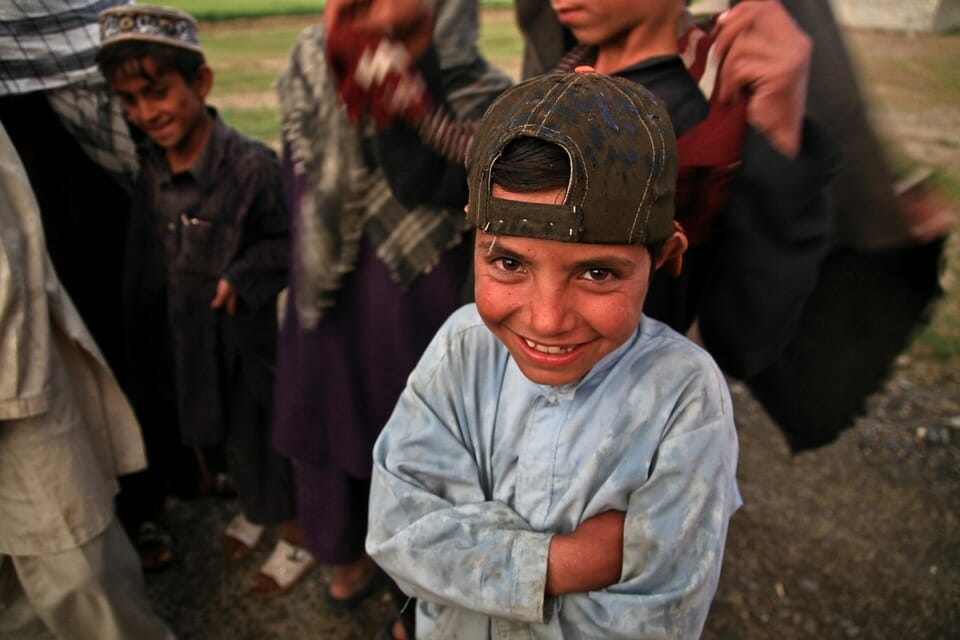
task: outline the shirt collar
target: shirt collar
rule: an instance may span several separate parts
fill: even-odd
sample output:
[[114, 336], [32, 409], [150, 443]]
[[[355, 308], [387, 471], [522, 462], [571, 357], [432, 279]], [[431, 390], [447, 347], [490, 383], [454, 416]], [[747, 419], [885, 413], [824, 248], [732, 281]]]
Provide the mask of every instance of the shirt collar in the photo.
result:
[[214, 125], [209, 139], [204, 149], [192, 167], [188, 170], [193, 176], [201, 187], [204, 188], [211, 183], [219, 168], [225, 154], [225, 143], [228, 131], [228, 127], [212, 106], [207, 108], [214, 120]]

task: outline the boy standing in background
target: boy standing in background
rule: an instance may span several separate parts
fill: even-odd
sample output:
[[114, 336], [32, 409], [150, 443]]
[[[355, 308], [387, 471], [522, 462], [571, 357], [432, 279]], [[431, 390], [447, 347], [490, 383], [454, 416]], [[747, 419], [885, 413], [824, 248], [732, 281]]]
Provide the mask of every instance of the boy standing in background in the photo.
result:
[[[309, 553], [300, 547], [290, 461], [272, 451], [270, 422], [276, 338], [276, 297], [285, 285], [289, 238], [289, 219], [282, 200], [278, 159], [271, 150], [229, 128], [205, 102], [214, 78], [200, 48], [194, 18], [177, 10], [133, 4], [108, 10], [100, 15], [102, 43], [97, 60], [114, 93], [120, 97], [130, 123], [145, 134], [141, 173], [135, 196], [128, 249], [127, 291], [131, 309], [166, 308], [174, 355], [175, 380], [182, 438], [186, 444], [200, 448], [222, 446], [243, 510], [229, 525], [224, 535], [228, 553], [236, 559], [247, 555], [260, 538], [264, 525], [281, 524], [283, 536], [252, 585], [257, 591], [274, 592], [288, 588], [315, 564]], [[127, 319], [136, 332], [137, 315]]]

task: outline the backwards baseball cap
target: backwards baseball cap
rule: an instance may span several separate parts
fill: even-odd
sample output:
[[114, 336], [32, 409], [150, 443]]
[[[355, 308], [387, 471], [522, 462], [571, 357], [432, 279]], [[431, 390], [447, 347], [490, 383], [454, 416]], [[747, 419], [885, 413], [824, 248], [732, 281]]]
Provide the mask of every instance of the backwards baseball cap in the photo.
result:
[[128, 41], [140, 41], [157, 43], [202, 53], [197, 33], [198, 25], [196, 20], [187, 13], [168, 7], [141, 5], [127, 5], [108, 9], [100, 13], [98, 17], [101, 41], [101, 49], [117, 43]]
[[[669, 116], [662, 102], [639, 84], [624, 79], [591, 73], [552, 73], [525, 81], [504, 92], [492, 103], [481, 120], [467, 155], [469, 191], [468, 221], [487, 233], [584, 243], [615, 244], [648, 244], [667, 239], [674, 233], [674, 202], [678, 163], [675, 137]], [[535, 138], [560, 146], [570, 160], [570, 177], [564, 200], [559, 204], [541, 204], [502, 199], [492, 196], [492, 169], [508, 143], [523, 137]]]

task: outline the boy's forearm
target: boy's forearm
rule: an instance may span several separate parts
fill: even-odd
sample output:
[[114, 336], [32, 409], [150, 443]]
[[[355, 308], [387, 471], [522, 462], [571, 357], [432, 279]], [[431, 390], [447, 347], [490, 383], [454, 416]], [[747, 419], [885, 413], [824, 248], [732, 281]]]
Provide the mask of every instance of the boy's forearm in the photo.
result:
[[572, 533], [553, 535], [549, 550], [546, 583], [546, 594], [552, 596], [603, 589], [619, 581], [622, 567], [625, 512], [611, 510], [585, 520]]
[[[455, 505], [376, 465], [371, 486], [370, 511], [379, 515], [371, 522], [366, 541], [366, 552], [411, 595], [437, 604], [467, 609], [487, 615], [534, 623], [543, 622], [545, 596], [543, 584], [550, 535], [529, 530], [527, 523], [505, 504], [495, 501], [486, 501]], [[409, 511], [416, 504], [416, 513]]]

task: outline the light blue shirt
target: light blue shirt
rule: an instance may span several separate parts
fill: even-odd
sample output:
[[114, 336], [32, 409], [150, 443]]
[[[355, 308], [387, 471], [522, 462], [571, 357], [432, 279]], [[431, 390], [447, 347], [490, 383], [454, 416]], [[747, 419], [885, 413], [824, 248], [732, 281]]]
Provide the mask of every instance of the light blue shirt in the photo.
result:
[[[406, 593], [418, 598], [417, 636], [421, 638], [694, 638], [699, 636], [717, 585], [729, 518], [741, 503], [735, 477], [738, 448], [728, 389], [717, 366], [703, 350], [659, 322], [646, 318], [632, 338], [600, 361], [580, 382], [560, 387], [537, 385], [523, 375], [504, 346], [485, 326], [472, 304], [455, 312], [439, 331], [414, 370], [390, 420], [375, 445], [367, 551]], [[621, 582], [604, 590], [551, 597], [545, 595], [547, 556], [552, 535], [573, 531], [581, 521], [611, 509], [626, 511]]]

